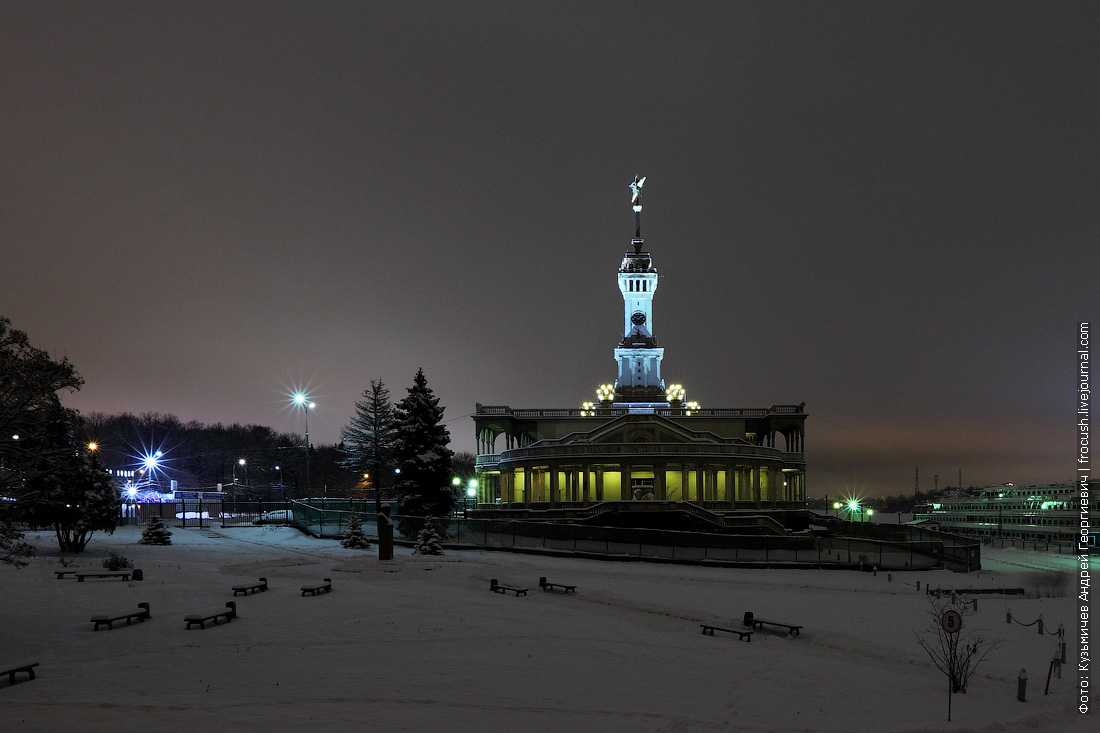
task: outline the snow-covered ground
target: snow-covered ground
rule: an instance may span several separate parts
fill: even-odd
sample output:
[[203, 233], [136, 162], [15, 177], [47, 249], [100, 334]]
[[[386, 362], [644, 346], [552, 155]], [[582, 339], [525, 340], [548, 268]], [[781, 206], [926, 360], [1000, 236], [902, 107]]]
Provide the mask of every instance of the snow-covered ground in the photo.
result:
[[[1027, 622], [1042, 614], [1048, 629], [1073, 622], [1072, 557], [1013, 550], [984, 550], [982, 573], [923, 572], [867, 573], [831, 570], [752, 570], [589, 560], [474, 551], [451, 551], [439, 558], [415, 556], [400, 547], [392, 562], [379, 562], [374, 551], [351, 550], [280, 527], [173, 531], [173, 546], [139, 546], [140, 527], [123, 527], [112, 536], [98, 534], [76, 564], [98, 568], [110, 549], [128, 556], [144, 571], [144, 582], [55, 580], [60, 561], [50, 533], [28, 535], [41, 552], [24, 570], [0, 566], [0, 668], [37, 660], [38, 679], [13, 685], [0, 680], [0, 731], [97, 731], [302, 730], [451, 731], [941, 731], [1096, 731], [1096, 719], [1073, 712], [1076, 687], [1072, 666], [1042, 694], [1057, 639], [1006, 621], [1006, 609]], [[1024, 586], [1045, 597], [1008, 600], [983, 597], [965, 623], [1003, 641], [978, 671], [967, 693], [952, 696], [952, 723], [947, 722], [947, 681], [930, 663], [913, 636], [929, 622], [925, 587]], [[744, 611], [805, 626], [801, 637], [757, 631], [750, 642], [700, 634], [700, 622], [738, 626]], [[93, 632], [89, 619], [98, 611], [123, 611], [150, 602], [152, 621]], [[221, 606], [236, 599], [240, 619], [203, 630], [184, 630], [184, 615]], [[232, 599], [231, 585], [267, 576], [269, 592]], [[538, 577], [579, 586], [576, 596], [538, 592]], [[525, 597], [489, 593], [489, 578], [535, 590]], [[299, 586], [332, 577], [333, 593], [302, 598]], [[1016, 701], [1017, 675], [1022, 666], [1030, 677], [1026, 703]]]

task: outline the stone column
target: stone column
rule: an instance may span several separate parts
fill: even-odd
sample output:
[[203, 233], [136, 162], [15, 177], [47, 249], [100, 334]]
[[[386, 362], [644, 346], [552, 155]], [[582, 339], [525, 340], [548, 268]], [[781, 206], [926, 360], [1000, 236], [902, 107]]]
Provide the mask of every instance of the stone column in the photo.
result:
[[620, 492], [622, 500], [633, 500], [632, 479], [632, 464], [628, 462], [620, 463], [620, 479], [621, 487]]
[[735, 492], [734, 471], [732, 467], [727, 464], [725, 468], [725, 476], [726, 498], [730, 508], [734, 508], [736, 499]]
[[587, 507], [590, 502], [590, 465], [586, 463], [581, 465], [582, 475], [582, 504]]
[[556, 462], [551, 462], [548, 468], [549, 474], [549, 500], [551, 508], [555, 508], [560, 500], [559, 491], [559, 468]]
[[662, 462], [654, 462], [654, 487], [655, 499], [661, 501], [667, 500], [666, 489], [666, 475], [665, 477], [666, 464]]
[[600, 465], [595, 468], [595, 491], [596, 501], [600, 502], [604, 501], [604, 493], [603, 478], [604, 467]]

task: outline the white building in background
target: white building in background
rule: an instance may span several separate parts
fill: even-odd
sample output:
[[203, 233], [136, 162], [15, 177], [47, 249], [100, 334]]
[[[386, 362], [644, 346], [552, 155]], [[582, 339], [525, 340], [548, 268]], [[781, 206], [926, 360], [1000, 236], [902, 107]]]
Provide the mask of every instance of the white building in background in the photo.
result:
[[804, 403], [755, 408], [705, 408], [687, 400], [683, 386], [666, 384], [661, 374], [664, 353], [654, 331], [654, 298], [658, 285], [658, 272], [640, 234], [640, 183], [636, 178], [634, 204], [637, 226], [630, 250], [625, 253], [616, 276], [623, 301], [623, 336], [613, 352], [618, 371], [614, 382], [598, 386], [596, 400], [568, 409], [527, 409], [477, 404], [473, 418], [477, 435], [478, 511], [567, 515], [602, 504], [605, 510], [617, 510], [609, 504], [639, 501], [664, 502], [669, 510], [689, 504], [720, 521], [721, 515], [748, 509], [805, 509]]
[[[987, 488], [974, 492], [959, 492], [954, 495], [934, 500], [915, 510], [913, 523], [949, 532], [984, 538], [1001, 538], [1043, 543], [1076, 544], [1080, 536], [1080, 488], [1071, 484], [1054, 484], [1046, 486], [1018, 486], [1007, 484]], [[1100, 481], [1091, 481], [1090, 496], [1095, 496], [1100, 487]], [[1095, 530], [1090, 536], [1091, 547], [1097, 548], [1097, 536]]]

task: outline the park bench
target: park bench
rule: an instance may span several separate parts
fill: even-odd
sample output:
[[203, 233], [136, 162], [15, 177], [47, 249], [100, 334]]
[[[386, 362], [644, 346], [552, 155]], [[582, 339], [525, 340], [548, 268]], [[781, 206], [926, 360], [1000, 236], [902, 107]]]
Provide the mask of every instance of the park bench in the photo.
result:
[[323, 592], [332, 592], [332, 583], [331, 578], [324, 578], [322, 584], [301, 586], [302, 598], [307, 595], [315, 596]]
[[83, 571], [77, 570], [62, 570], [60, 571], [54, 571], [57, 579], [64, 579], [66, 575], [74, 575], [77, 573]]
[[258, 583], [252, 584], [248, 584], [234, 585], [232, 588], [234, 597], [238, 594], [247, 595], [251, 592], [254, 593], [268, 590], [268, 586], [266, 577], [260, 577]]
[[513, 592], [518, 598], [520, 595], [527, 596], [528, 589], [519, 588], [501, 585], [499, 584], [497, 579], [491, 579], [490, 589], [494, 592], [504, 594], [508, 592]]
[[795, 625], [783, 622], [778, 622], [756, 618], [752, 612], [746, 612], [744, 616], [743, 625], [747, 627], [751, 627], [762, 630], [765, 624], [788, 629], [788, 631], [791, 635], [798, 636], [801, 628], [804, 628], [800, 625]]
[[78, 582], [84, 582], [85, 578], [119, 578], [124, 581], [130, 580], [133, 571], [80, 571], [75, 573]]
[[198, 614], [188, 614], [184, 619], [187, 625], [185, 629], [190, 630], [193, 624], [197, 624], [204, 630], [206, 621], [212, 621], [216, 624], [220, 618], [224, 617], [227, 623], [237, 616], [235, 602], [230, 601], [226, 603], [226, 608]]
[[116, 615], [101, 614], [93, 617], [89, 620], [95, 624], [93, 631], [97, 631], [101, 625], [106, 625], [108, 630], [112, 630], [114, 622], [125, 620], [127, 625], [130, 625], [134, 619], [142, 622], [146, 619], [151, 619], [150, 608], [150, 604], [146, 602], [138, 603], [139, 610], [120, 613]]
[[34, 667], [39, 666], [38, 662], [28, 664], [14, 667], [0, 671], [0, 676], [7, 675], [9, 679], [9, 684], [15, 684], [15, 675], [20, 672], [24, 672], [28, 674], [28, 680], [33, 680], [35, 677]]
[[562, 589], [565, 594], [576, 593], [576, 585], [568, 585], [557, 583], [548, 583], [545, 577], [540, 577], [539, 582], [539, 586], [545, 591], [553, 591], [557, 589]]
[[703, 634], [713, 636], [715, 631], [721, 631], [733, 634], [737, 634], [741, 641], [751, 642], [751, 637], [754, 631], [745, 631], [721, 627], [713, 625], [704, 624], [700, 624]]

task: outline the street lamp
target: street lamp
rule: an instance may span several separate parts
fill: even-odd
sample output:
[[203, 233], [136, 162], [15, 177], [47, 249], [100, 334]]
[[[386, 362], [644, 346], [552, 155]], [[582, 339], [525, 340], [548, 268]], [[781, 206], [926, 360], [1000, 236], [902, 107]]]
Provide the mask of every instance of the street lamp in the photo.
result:
[[466, 501], [464, 501], [464, 514], [468, 513], [468, 508], [467, 501], [470, 499], [474, 499], [475, 506], [476, 508], [476, 499], [478, 487], [478, 482], [476, 478], [471, 478], [468, 483], [468, 486], [466, 492]]
[[310, 451], [308, 421], [308, 411], [315, 408], [315, 403], [308, 401], [305, 395], [299, 392], [293, 396], [294, 402], [301, 407], [305, 422], [305, 448], [306, 454], [305, 458], [306, 476], [306, 490], [308, 495], [310, 489], [310, 472], [309, 455]]

